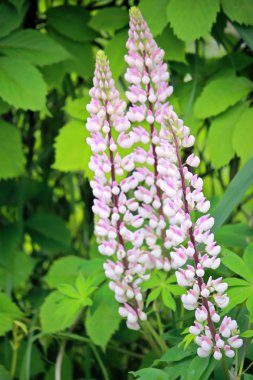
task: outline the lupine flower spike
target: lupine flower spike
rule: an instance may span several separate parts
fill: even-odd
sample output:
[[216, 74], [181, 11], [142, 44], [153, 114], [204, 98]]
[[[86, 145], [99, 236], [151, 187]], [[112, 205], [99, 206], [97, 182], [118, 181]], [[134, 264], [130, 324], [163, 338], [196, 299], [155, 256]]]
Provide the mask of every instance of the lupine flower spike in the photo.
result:
[[[153, 156], [157, 164], [156, 185], [165, 193], [162, 200], [163, 214], [168, 215], [170, 224], [166, 231], [166, 236], [164, 246], [168, 249], [172, 268], [176, 270], [178, 284], [189, 289], [182, 297], [183, 306], [188, 310], [195, 310], [195, 320], [194, 325], [190, 327], [190, 333], [196, 335], [196, 342], [199, 346], [198, 351], [199, 356], [204, 357], [212, 353], [215, 359], [220, 360], [223, 352], [228, 357], [234, 357], [234, 349], [242, 346], [242, 340], [238, 336], [237, 322], [226, 316], [220, 321], [219, 309], [225, 308], [228, 304], [229, 300], [225, 293], [228, 285], [222, 282], [222, 278], [214, 279], [210, 277], [205, 280], [206, 276], [205, 272], [206, 268], [213, 270], [217, 269], [220, 264], [219, 254], [221, 249], [216, 243], [211, 229], [215, 221], [208, 213], [210, 202], [204, 198], [202, 179], [192, 173], [191, 168], [197, 167], [200, 162], [199, 158], [192, 153], [183, 164], [181, 157], [181, 149], [194, 146], [194, 137], [190, 135], [190, 131], [178, 117], [168, 101], [168, 97], [172, 92], [172, 87], [167, 84], [169, 76], [166, 65], [163, 61], [164, 52], [158, 48], [138, 8], [133, 8], [130, 13], [130, 28], [127, 46], [129, 50], [126, 60], [129, 65], [125, 78], [132, 84], [127, 95], [129, 99], [134, 105], [130, 107], [128, 114], [129, 120], [133, 122], [147, 121], [150, 125]], [[193, 223], [192, 213], [196, 211], [203, 214]]]
[[[87, 121], [86, 127], [91, 134], [87, 141], [91, 148], [93, 154], [90, 160], [89, 167], [94, 173], [94, 180], [90, 182], [95, 197], [93, 211], [96, 217], [95, 224], [95, 233], [98, 240], [100, 254], [108, 256], [112, 256], [113, 260], [107, 260], [104, 266], [106, 276], [111, 280], [109, 286], [115, 293], [115, 299], [124, 305], [119, 309], [120, 314], [127, 318], [127, 326], [132, 329], [139, 329], [138, 320], [145, 320], [147, 315], [142, 311], [143, 307], [142, 295], [139, 288], [139, 284], [145, 277], [145, 269], [140, 256], [140, 247], [143, 242], [143, 235], [138, 229], [144, 221], [141, 217], [133, 215], [129, 210], [136, 210], [136, 205], [131, 200], [127, 201], [125, 191], [135, 187], [134, 180], [129, 180], [127, 185], [124, 181], [124, 174], [134, 169], [132, 161], [127, 155], [123, 157], [118, 153], [118, 147], [124, 147], [124, 136], [131, 126], [125, 114], [126, 103], [121, 100], [114, 84], [107, 59], [103, 51], [99, 51], [97, 55], [95, 73], [93, 81], [94, 86], [90, 91], [91, 101], [87, 108], [91, 116]], [[136, 227], [136, 231], [129, 230], [128, 225]]]

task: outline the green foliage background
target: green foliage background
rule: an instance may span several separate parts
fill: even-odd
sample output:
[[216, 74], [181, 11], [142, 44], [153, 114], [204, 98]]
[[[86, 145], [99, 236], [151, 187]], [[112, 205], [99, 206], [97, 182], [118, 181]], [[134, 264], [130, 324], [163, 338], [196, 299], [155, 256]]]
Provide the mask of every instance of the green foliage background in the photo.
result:
[[[90, 173], [88, 167], [90, 153], [85, 141], [87, 134], [85, 127], [87, 112], [85, 107], [89, 100], [88, 89], [92, 86], [95, 52], [102, 47], [109, 56], [112, 72], [123, 98], [126, 85], [123, 75], [125, 68], [124, 58], [128, 24], [128, 8], [133, 5], [139, 6], [158, 44], [164, 49], [175, 91], [170, 101], [196, 137], [196, 153], [202, 158], [199, 173], [205, 181], [205, 193], [213, 202], [212, 212], [216, 217], [216, 238], [224, 248], [220, 274], [229, 278], [231, 303], [227, 311], [238, 317], [241, 328], [248, 340], [240, 354], [240, 360], [248, 366], [253, 358], [251, 322], [253, 313], [253, 258], [252, 231], [253, 135], [252, 81], [253, 69], [253, 0], [146, 0], [136, 1], [112, 0], [0, 0], [0, 297], [0, 380], [36, 380], [127, 379], [156, 380], [163, 379], [224, 379], [221, 366], [210, 360], [197, 358], [190, 344], [186, 350], [176, 347], [182, 338], [180, 334], [190, 322], [191, 314], [184, 315], [180, 305], [179, 293], [174, 277], [166, 278], [161, 273], [155, 273], [151, 282], [147, 283], [150, 325], [145, 328], [160, 328], [161, 348], [154, 345], [148, 337], [153, 331], [132, 332], [126, 329], [117, 312], [118, 306], [108, 288], [102, 269], [103, 258], [99, 255], [93, 234], [92, 197], [89, 183]], [[253, 379], [250, 368], [244, 380]]]

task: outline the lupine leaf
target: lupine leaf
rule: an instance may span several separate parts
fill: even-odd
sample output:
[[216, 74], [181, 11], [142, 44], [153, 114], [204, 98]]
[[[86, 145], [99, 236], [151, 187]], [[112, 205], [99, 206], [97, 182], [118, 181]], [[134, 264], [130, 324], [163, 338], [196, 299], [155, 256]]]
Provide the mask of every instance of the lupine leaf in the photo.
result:
[[219, 76], [218, 78], [210, 79], [201, 94], [197, 99], [195, 104], [194, 111], [197, 117], [201, 118], [205, 118], [215, 116], [229, 108], [229, 107], [234, 105], [247, 96], [250, 91], [252, 91], [253, 85], [246, 77], [236, 77], [233, 72], [229, 71], [228, 73]]
[[163, 288], [162, 291], [162, 298], [164, 305], [173, 310], [174, 312], [176, 309], [176, 305], [175, 301], [170, 292], [168, 288]]
[[1, 380], [11, 380], [11, 376], [9, 372], [1, 365], [0, 366], [0, 376]]
[[142, 369], [135, 372], [130, 372], [133, 376], [139, 380], [168, 380], [168, 374], [165, 372], [159, 369], [151, 368], [144, 368], [146, 369]]
[[210, 2], [206, 2], [205, 0], [171, 0], [168, 5], [167, 10], [167, 16], [170, 23], [175, 33], [178, 37], [184, 41], [188, 42], [202, 37], [206, 37], [211, 30], [211, 28], [216, 19], [217, 14], [219, 10], [219, 0], [214, 0]]
[[234, 287], [229, 289], [228, 288], [227, 294], [229, 298], [229, 303], [227, 307], [223, 309], [222, 314], [223, 315], [225, 315], [226, 314], [236, 306], [244, 302], [248, 297], [250, 293], [251, 288], [249, 287]]
[[253, 283], [253, 272], [250, 271], [250, 269], [243, 260], [243, 259], [231, 251], [223, 249], [222, 254], [223, 252], [222, 262], [224, 265], [235, 273], [242, 277], [251, 283]]
[[154, 363], [162, 361], [163, 362], [176, 362], [181, 360], [185, 358], [193, 355], [196, 351], [196, 349], [191, 345], [184, 350], [182, 347], [175, 346], [173, 347], [168, 349], [168, 351], [164, 354], [163, 354], [161, 358], [156, 361]]
[[249, 270], [252, 274], [252, 279], [253, 277], [253, 243], [252, 243], [248, 245], [244, 252], [243, 258], [245, 263], [247, 266]]
[[13, 33], [0, 41], [0, 48], [3, 53], [9, 56], [22, 58], [26, 60], [39, 66], [46, 65], [62, 61], [70, 57], [69, 53], [60, 45], [58, 44], [52, 39], [47, 35], [31, 29], [26, 29], [24, 30], [20, 30]]
[[233, 146], [235, 150], [239, 157], [241, 157], [243, 162], [245, 162], [252, 157], [252, 146], [251, 142], [253, 141], [253, 109], [249, 108], [242, 114], [241, 115], [239, 119], [237, 119], [233, 136]]
[[187, 380], [193, 380], [191, 379], [198, 380], [199, 380], [204, 372], [208, 366], [210, 358], [201, 358], [197, 356], [191, 361], [191, 362], [188, 368], [187, 374]]
[[253, 4], [251, 0], [222, 0], [222, 7], [227, 16], [233, 21], [235, 21], [241, 24], [249, 25], [253, 25]]
[[23, 174], [24, 168], [24, 164], [25, 158], [23, 153], [22, 148], [21, 140], [19, 132], [14, 126], [0, 119], [0, 163], [1, 161], [0, 170], [0, 178], [4, 179], [9, 178], [15, 177]]
[[[20, 59], [21, 58], [6, 57], [0, 56], [0, 95], [3, 100], [17, 108], [21, 108], [25, 110], [33, 110], [31, 111], [41, 110], [45, 107], [46, 93], [46, 85], [40, 72], [32, 65], [30, 63]], [[36, 88], [36, 91], [32, 91], [31, 88]]]

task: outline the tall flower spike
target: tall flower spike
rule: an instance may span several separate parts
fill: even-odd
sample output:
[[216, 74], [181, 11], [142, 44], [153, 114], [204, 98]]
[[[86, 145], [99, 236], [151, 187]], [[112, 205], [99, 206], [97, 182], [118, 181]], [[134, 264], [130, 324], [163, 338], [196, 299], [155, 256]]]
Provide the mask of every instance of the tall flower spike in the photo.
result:
[[[146, 270], [140, 248], [143, 242], [143, 232], [141, 228], [143, 220], [139, 215], [135, 215], [128, 210], [135, 211], [136, 207], [133, 200], [127, 200], [125, 192], [136, 186], [134, 178], [129, 177], [126, 183], [124, 174], [134, 168], [131, 155], [121, 157], [118, 151], [118, 147], [131, 147], [131, 141], [126, 144], [125, 139], [126, 133], [130, 127], [130, 123], [125, 115], [126, 104], [120, 98], [113, 81], [107, 58], [101, 50], [97, 54], [95, 73], [93, 81], [94, 87], [90, 90], [91, 102], [87, 105], [87, 109], [90, 114], [86, 126], [91, 135], [86, 139], [91, 148], [93, 154], [90, 160], [89, 167], [94, 173], [94, 178], [91, 182], [94, 198], [93, 211], [95, 215], [95, 232], [99, 245], [100, 253], [111, 257], [104, 265], [106, 276], [111, 280], [109, 286], [115, 293], [116, 300], [124, 305], [118, 309], [120, 314], [127, 318], [127, 326], [132, 329], [139, 329], [138, 321], [146, 319], [146, 314], [142, 311], [143, 307], [142, 296], [139, 287], [140, 282], [146, 278], [145, 274]], [[131, 229], [136, 226], [136, 230]]]
[[175, 229], [178, 222], [181, 223], [182, 217], [179, 213], [176, 217], [174, 211], [171, 207], [170, 196], [177, 196], [172, 182], [169, 175], [173, 169], [168, 160], [165, 160], [167, 152], [163, 145], [160, 149], [164, 157], [159, 157], [157, 153], [157, 145], [159, 142], [159, 132], [160, 126], [155, 121], [156, 113], [162, 107], [164, 102], [172, 92], [173, 88], [166, 83], [169, 78], [167, 66], [163, 61], [164, 52], [158, 47], [151, 34], [138, 8], [134, 7], [130, 10], [130, 22], [129, 37], [127, 42], [128, 54], [124, 57], [129, 67], [125, 75], [125, 79], [131, 84], [126, 94], [131, 103], [129, 111], [127, 115], [130, 121], [138, 126], [138, 129], [145, 133], [146, 124], [150, 139], [150, 143], [148, 152], [143, 151], [143, 158], [141, 162], [139, 159], [139, 146], [134, 150], [136, 164], [147, 165], [145, 171], [141, 168], [137, 168], [137, 175], [140, 171], [144, 175], [139, 177], [139, 185], [135, 193], [137, 199], [143, 203], [140, 209], [141, 213], [143, 208], [147, 210], [146, 215], [149, 222], [146, 226], [146, 242], [150, 251], [154, 258], [156, 267], [160, 269], [170, 270], [170, 263], [166, 254], [167, 249], [170, 248], [170, 242], [165, 233], [168, 221], [173, 215], [174, 219]]
[[[181, 149], [193, 146], [194, 139], [189, 130], [178, 117], [167, 100], [173, 89], [166, 83], [169, 77], [166, 64], [163, 63], [163, 51], [158, 48], [138, 8], [133, 8], [130, 12], [130, 28], [127, 46], [129, 50], [126, 60], [129, 66], [125, 75], [125, 79], [132, 84], [127, 94], [129, 100], [133, 103], [128, 113], [128, 117], [131, 122], [140, 122], [147, 121], [150, 125], [152, 144], [150, 153], [153, 158], [156, 188], [156, 192], [161, 204], [160, 218], [164, 214], [169, 217], [169, 225], [166, 229], [166, 236], [163, 247], [170, 249], [171, 267], [177, 269], [176, 273], [178, 284], [189, 288], [186, 294], [182, 295], [182, 301], [186, 310], [195, 310], [195, 320], [194, 325], [190, 327], [190, 332], [196, 336], [196, 342], [199, 346], [198, 351], [199, 356], [207, 356], [212, 353], [215, 359], [220, 360], [223, 352], [228, 357], [234, 356], [234, 349], [242, 346], [242, 340], [238, 338], [237, 322], [226, 316], [219, 325], [220, 318], [218, 309], [227, 307], [229, 300], [225, 293], [228, 284], [222, 283], [222, 278], [214, 279], [210, 277], [205, 281], [205, 268], [216, 270], [220, 263], [219, 254], [220, 248], [214, 240], [214, 236], [211, 230], [215, 220], [207, 213], [211, 203], [203, 197], [203, 180], [192, 173], [191, 168], [199, 166], [200, 159], [192, 153], [183, 165], [181, 158]], [[193, 223], [191, 216], [193, 211], [204, 214]], [[160, 189], [163, 195], [159, 197]]]

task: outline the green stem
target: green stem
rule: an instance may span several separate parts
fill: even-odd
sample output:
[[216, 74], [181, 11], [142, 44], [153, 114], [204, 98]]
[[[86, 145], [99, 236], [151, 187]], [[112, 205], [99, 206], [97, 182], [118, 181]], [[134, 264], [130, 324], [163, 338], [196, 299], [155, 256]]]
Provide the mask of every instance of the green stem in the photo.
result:
[[145, 321], [144, 323], [147, 328], [160, 348], [162, 353], [166, 352], [168, 348], [166, 344], [162, 338], [158, 335], [156, 331], [153, 327], [149, 321]]
[[17, 362], [18, 353], [18, 349], [14, 347], [13, 350], [12, 356], [11, 369], [10, 371], [11, 379], [14, 379], [15, 377]]
[[106, 369], [103, 363], [103, 362], [100, 357], [96, 348], [92, 343], [90, 346], [99, 365], [104, 378], [104, 380], [110, 380]]

